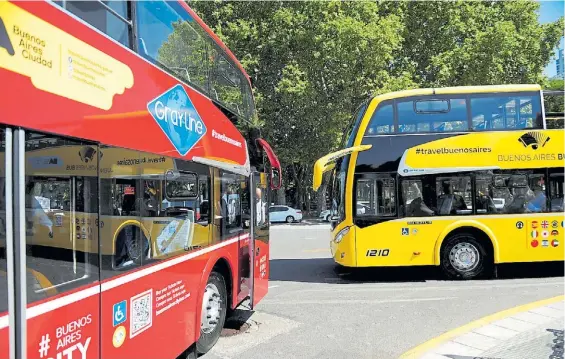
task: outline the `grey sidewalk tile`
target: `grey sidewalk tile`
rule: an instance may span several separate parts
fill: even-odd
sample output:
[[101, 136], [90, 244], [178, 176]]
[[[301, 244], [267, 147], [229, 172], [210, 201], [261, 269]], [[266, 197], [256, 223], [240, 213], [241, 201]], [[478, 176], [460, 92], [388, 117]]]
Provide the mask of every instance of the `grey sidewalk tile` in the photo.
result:
[[553, 318], [562, 318], [564, 314], [565, 313], [561, 310], [550, 307], [539, 307], [541, 308], [536, 308], [529, 311], [531, 312]]
[[476, 329], [472, 331], [492, 338], [501, 339], [508, 339], [518, 334], [518, 332], [507, 328], [501, 327], [493, 324], [489, 324]]
[[497, 345], [500, 341], [500, 340], [482, 335], [474, 332], [471, 332], [464, 334], [452, 339], [452, 341], [461, 344], [474, 348], [482, 350], [486, 350], [491, 348]]
[[428, 353], [418, 358], [419, 359], [451, 359], [448, 357], [444, 356], [440, 354], [434, 353]]
[[544, 324], [554, 320], [554, 318], [542, 315], [534, 312], [528, 312], [530, 311], [526, 312], [518, 313], [510, 317], [512, 318], [538, 325]]
[[534, 328], [537, 326], [534, 324], [515, 319], [511, 318], [505, 318], [491, 323], [492, 324], [516, 331], [521, 332], [529, 330]]
[[560, 311], [565, 311], [565, 303], [562, 301], [554, 303], [553, 303], [546, 306], [555, 309], [562, 310]]
[[484, 351], [479, 349], [474, 348], [455, 342], [450, 341], [443, 344], [432, 350], [433, 353], [440, 354], [447, 356], [455, 355], [466, 356], [478, 356]]

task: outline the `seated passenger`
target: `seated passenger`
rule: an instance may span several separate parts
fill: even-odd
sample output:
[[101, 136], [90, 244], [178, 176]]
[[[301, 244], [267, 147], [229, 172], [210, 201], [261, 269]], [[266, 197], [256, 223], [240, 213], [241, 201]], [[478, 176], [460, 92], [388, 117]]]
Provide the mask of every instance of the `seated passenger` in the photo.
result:
[[466, 210], [467, 206], [462, 196], [458, 195], [452, 194], [451, 188], [451, 184], [448, 182], [443, 182], [442, 184], [443, 194], [438, 197], [438, 201], [437, 205], [438, 209], [438, 214], [443, 215], [456, 214], [458, 210]]
[[435, 212], [429, 208], [424, 202], [419, 188], [417, 184], [413, 183], [411, 186], [411, 188], [416, 197], [412, 200], [406, 209], [406, 216], [411, 217], [416, 217], [433, 216]]
[[530, 191], [530, 197], [528, 203], [526, 204], [526, 208], [528, 212], [545, 212], [547, 207], [546, 197], [542, 179], [540, 179], [534, 187], [534, 192]]

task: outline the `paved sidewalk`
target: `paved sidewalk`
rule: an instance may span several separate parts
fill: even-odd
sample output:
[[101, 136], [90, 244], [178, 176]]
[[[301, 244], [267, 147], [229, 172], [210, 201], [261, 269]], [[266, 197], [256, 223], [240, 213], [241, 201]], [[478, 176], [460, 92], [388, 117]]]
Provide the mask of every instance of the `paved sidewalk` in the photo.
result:
[[564, 358], [564, 339], [565, 301], [564, 296], [560, 296], [514, 308], [501, 312], [468, 324], [431, 340], [419, 346], [404, 354], [401, 358], [426, 359], [558, 359]]

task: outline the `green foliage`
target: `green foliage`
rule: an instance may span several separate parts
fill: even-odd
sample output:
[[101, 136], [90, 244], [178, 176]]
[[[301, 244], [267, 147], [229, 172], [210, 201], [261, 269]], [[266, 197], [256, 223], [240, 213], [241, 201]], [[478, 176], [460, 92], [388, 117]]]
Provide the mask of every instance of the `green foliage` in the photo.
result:
[[290, 2], [278, 1], [251, 2], [243, 1], [190, 1], [191, 5], [236, 55], [252, 78], [263, 134], [271, 143], [287, 169], [285, 183], [294, 182], [299, 197], [304, 194], [298, 187], [309, 181], [313, 162], [321, 156], [337, 148], [353, 112], [360, 102], [374, 94], [419, 87], [499, 84], [508, 83], [544, 83], [542, 72], [563, 33], [563, 19], [551, 24], [539, 25], [537, 17], [538, 3], [534, 1], [453, 2], [311, 1]]

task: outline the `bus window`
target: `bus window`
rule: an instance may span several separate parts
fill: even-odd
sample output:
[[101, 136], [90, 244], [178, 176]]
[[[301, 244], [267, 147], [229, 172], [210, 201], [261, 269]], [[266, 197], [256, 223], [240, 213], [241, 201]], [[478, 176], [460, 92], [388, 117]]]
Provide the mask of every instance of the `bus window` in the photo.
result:
[[564, 212], [564, 195], [565, 191], [564, 180], [564, 174], [561, 169], [552, 169], [549, 176], [549, 183], [550, 205], [550, 212]]
[[[130, 25], [127, 23], [128, 19], [127, 1], [66, 1], [63, 2], [67, 10], [111, 37], [125, 46], [130, 48]], [[113, 10], [116, 14], [108, 10], [106, 6]]]
[[80, 142], [36, 133], [26, 132], [25, 169], [26, 266], [28, 273], [28, 286], [27, 297], [29, 303], [76, 288], [82, 285], [98, 280], [98, 208], [97, 155], [86, 158], [80, 156], [85, 148], [97, 148]]
[[389, 176], [381, 177], [364, 176], [357, 179], [356, 192], [356, 205], [357, 203], [356, 214], [357, 217], [361, 216], [396, 217], [396, 193], [395, 178]]
[[430, 191], [426, 191], [426, 197], [424, 194], [422, 180], [402, 180], [402, 191], [404, 211], [404, 215], [407, 217], [415, 217], [434, 216], [434, 211], [430, 207], [432, 202], [428, 195]]
[[496, 197], [494, 197], [493, 184], [493, 177], [491, 173], [481, 173], [476, 175], [475, 183], [476, 191], [475, 196], [476, 210], [477, 214], [485, 214], [496, 213], [501, 212], [504, 207], [505, 199]]
[[405, 100], [397, 103], [399, 132], [408, 133], [433, 132], [442, 132], [465, 131], [468, 129], [467, 120], [467, 103], [465, 98], [453, 98], [450, 99]]
[[526, 212], [547, 212], [547, 202], [545, 180], [545, 174], [531, 174], [528, 176], [529, 186], [530, 190], [528, 194], [528, 201], [526, 204]]
[[373, 135], [389, 133], [393, 133], [394, 129], [393, 104], [387, 104], [383, 105], [381, 104], [378, 108], [373, 114], [367, 129], [365, 135]]
[[244, 189], [241, 184], [246, 181], [243, 176], [228, 173], [223, 171], [219, 171], [220, 175], [219, 182], [220, 195], [218, 199], [219, 203], [217, 204], [215, 209], [222, 240], [231, 238], [238, 234], [242, 229], [242, 213], [241, 209], [242, 201], [241, 194]]
[[540, 96], [538, 94], [529, 96], [519, 95], [504, 95], [476, 96], [471, 99], [472, 129], [478, 131], [502, 129], [512, 129], [543, 128], [541, 113]]
[[472, 214], [471, 181], [470, 176], [456, 176], [452, 177], [436, 177], [436, 191], [438, 194], [436, 215], [461, 215]]
[[140, 1], [135, 3], [136, 9], [138, 44], [140, 54], [149, 60], [156, 62], [166, 70], [208, 93], [208, 76], [207, 45], [205, 37], [201, 29], [188, 14], [176, 8], [180, 5], [170, 2], [160, 1]]

